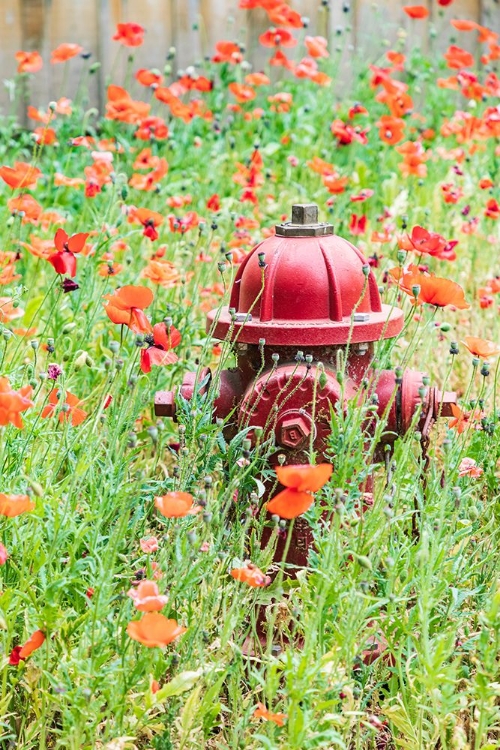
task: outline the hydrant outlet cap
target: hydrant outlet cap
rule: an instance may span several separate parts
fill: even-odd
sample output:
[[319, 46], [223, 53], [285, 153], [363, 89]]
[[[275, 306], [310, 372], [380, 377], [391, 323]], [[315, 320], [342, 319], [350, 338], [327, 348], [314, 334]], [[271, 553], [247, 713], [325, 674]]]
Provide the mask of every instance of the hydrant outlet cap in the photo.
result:
[[299, 237], [320, 236], [333, 235], [334, 228], [331, 224], [318, 222], [318, 206], [312, 202], [307, 204], [294, 204], [292, 207], [292, 221], [280, 224], [275, 226], [276, 235], [286, 237]]

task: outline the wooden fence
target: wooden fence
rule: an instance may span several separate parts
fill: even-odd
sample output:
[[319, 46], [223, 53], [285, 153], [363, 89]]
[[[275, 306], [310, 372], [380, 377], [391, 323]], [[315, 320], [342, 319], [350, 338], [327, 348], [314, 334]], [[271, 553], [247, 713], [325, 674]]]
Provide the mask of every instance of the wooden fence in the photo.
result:
[[[32, 82], [28, 97], [31, 104], [42, 106], [62, 95], [74, 96], [86, 64], [80, 57], [70, 61], [68, 73], [64, 71], [65, 65], [50, 65], [50, 51], [63, 42], [77, 42], [92, 54], [91, 60], [100, 61], [102, 65], [89, 81], [91, 102], [102, 107], [106, 81], [122, 82], [128, 52], [111, 39], [118, 22], [136, 21], [147, 29], [145, 44], [135, 50], [134, 67], [162, 67], [170, 48], [177, 48], [176, 67], [181, 68], [213, 53], [215, 41], [222, 39], [244, 41], [248, 45], [250, 59], [260, 68], [265, 60], [256, 45], [258, 34], [269, 26], [265, 12], [238, 10], [238, 0], [0, 0], [0, 81], [12, 79], [16, 71], [15, 53], [19, 50], [38, 50], [43, 56], [44, 66]], [[437, 52], [446, 48], [454, 32], [449, 23], [450, 18], [471, 18], [500, 32], [500, 0], [455, 0], [447, 8], [440, 8], [436, 0], [418, 0], [429, 8], [430, 14], [427, 20], [410, 21], [401, 8], [417, 0], [334, 0], [326, 8], [320, 0], [288, 0], [291, 7], [310, 19], [309, 33], [328, 36], [331, 46], [343, 45], [343, 71], [348, 75], [349, 61], [353, 48], [362, 49], [366, 60], [373, 60], [404, 31], [407, 46], [418, 43]], [[4, 110], [9, 107], [9, 89], [4, 84], [0, 90], [0, 108]], [[474, 44], [475, 34], [460, 34], [459, 44], [470, 49]], [[435, 29], [435, 36], [429, 34], [430, 28]]]

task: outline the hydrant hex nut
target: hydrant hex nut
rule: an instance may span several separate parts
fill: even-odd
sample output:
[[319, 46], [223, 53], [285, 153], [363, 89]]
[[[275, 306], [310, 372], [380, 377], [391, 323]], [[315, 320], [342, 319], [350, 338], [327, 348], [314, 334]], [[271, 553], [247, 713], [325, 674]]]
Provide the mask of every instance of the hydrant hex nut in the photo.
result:
[[297, 412], [288, 415], [280, 421], [277, 427], [277, 442], [282, 446], [296, 449], [302, 445], [310, 435], [312, 426], [310, 418]]

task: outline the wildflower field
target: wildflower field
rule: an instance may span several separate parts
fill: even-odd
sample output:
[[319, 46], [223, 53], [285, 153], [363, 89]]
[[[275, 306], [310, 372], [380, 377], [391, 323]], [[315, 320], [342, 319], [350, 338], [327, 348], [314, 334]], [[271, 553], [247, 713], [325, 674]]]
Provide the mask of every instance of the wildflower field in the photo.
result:
[[[44, 59], [33, 49], [18, 52], [12, 107], [0, 120], [0, 407], [2, 479], [0, 498], [0, 747], [90, 749], [288, 748], [492, 750], [500, 746], [499, 398], [500, 311], [500, 47], [497, 33], [458, 15], [440, 26], [441, 39], [450, 39], [446, 52], [427, 56], [403, 34], [371, 61], [346, 48], [342, 28], [326, 41], [283, 1], [240, 0], [248, 12], [266, 11], [270, 27], [258, 39], [265, 65], [252, 67], [239, 40], [223, 38], [201, 65], [177, 72], [175, 50], [154, 69], [136, 69], [133, 51], [148, 40], [140, 24], [119, 24], [111, 44], [128, 60], [125, 76], [108, 81], [106, 111], [96, 113], [86, 90], [97, 63], [89, 58], [77, 92], [58, 91], [44, 109], [35, 109], [27, 95], [43, 65], [66, 65], [87, 52], [72, 38]], [[400, 384], [408, 367], [425, 372], [410, 425], [388, 436], [388, 410], [379, 409], [369, 384], [353, 397], [346, 396], [350, 343], [337, 351], [334, 366], [340, 397], [332, 406], [326, 448], [319, 454], [312, 440], [303, 451], [300, 469], [289, 468], [272, 431], [240, 426], [237, 406], [222, 418], [213, 412], [221, 370], [236, 364], [231, 332], [220, 342], [206, 324], [207, 313], [228, 304], [233, 280], [249, 251], [290, 217], [292, 203], [318, 203], [320, 218], [362, 251], [364, 277], [374, 274], [384, 304], [404, 310], [402, 333], [376, 343], [369, 371], [388, 370]], [[418, 418], [429, 388], [456, 392], [456, 401], [425, 436]], [[155, 392], [180, 386], [187, 371], [199, 375], [190, 400], [176, 390], [176, 421], [154, 415]], [[293, 569], [284, 560], [294, 524], [306, 521], [313, 537], [306, 565]], [[323, 367], [303, 344], [289, 354], [292, 367]], [[271, 344], [259, 341], [264, 371], [280, 364]], [[428, 12], [421, 6], [406, 7], [407, 24], [419, 24]], [[307, 306], [289, 297], [293, 319], [307, 317]], [[269, 259], [259, 259], [264, 286]], [[311, 271], [306, 252], [302, 269], [305, 279]]]

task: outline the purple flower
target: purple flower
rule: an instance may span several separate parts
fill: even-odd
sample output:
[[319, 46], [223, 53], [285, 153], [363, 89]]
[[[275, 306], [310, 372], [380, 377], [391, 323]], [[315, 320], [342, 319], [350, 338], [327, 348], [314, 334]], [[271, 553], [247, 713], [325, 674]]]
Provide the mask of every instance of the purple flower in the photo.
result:
[[62, 373], [62, 368], [58, 365], [54, 363], [48, 366], [47, 374], [48, 378], [55, 381]]
[[79, 285], [71, 279], [69, 278], [64, 278], [62, 282], [61, 287], [64, 293], [67, 293], [75, 291], [79, 288]]

